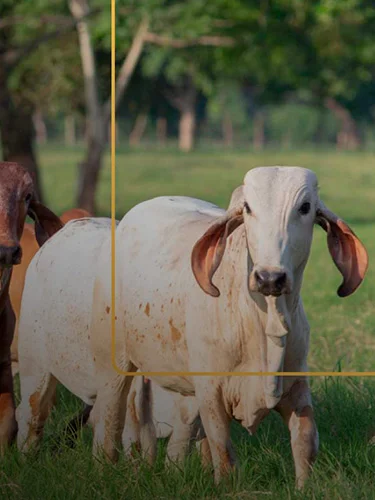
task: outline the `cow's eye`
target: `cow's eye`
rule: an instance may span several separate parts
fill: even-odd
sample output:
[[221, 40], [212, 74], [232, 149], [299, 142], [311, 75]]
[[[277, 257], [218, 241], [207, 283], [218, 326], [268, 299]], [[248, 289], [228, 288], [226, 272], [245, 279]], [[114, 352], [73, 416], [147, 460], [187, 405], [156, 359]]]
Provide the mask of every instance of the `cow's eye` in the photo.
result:
[[302, 215], [306, 215], [310, 212], [311, 206], [311, 204], [308, 202], [304, 202], [299, 209], [299, 211]]
[[250, 214], [251, 212], [251, 210], [247, 202], [244, 203], [244, 208], [247, 214]]

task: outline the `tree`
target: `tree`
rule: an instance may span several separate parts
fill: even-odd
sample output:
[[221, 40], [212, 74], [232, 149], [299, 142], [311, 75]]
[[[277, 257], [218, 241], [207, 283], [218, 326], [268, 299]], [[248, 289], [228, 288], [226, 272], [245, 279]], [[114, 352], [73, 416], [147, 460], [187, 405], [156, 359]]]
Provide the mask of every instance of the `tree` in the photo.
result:
[[[70, 18], [60, 2], [48, 2], [44, 0], [33, 2], [10, 0], [2, 0], [0, 7], [0, 130], [3, 159], [9, 161], [20, 161], [30, 171], [34, 178], [37, 195], [42, 199], [42, 194], [35, 149], [35, 136], [33, 118], [37, 101], [44, 102], [46, 91], [46, 80], [63, 81], [62, 72], [58, 75], [53, 65], [48, 65], [47, 61], [51, 61], [52, 54], [61, 54], [61, 47], [55, 44], [52, 51], [50, 44], [74, 28], [75, 21]], [[50, 50], [43, 51], [48, 43]], [[56, 94], [56, 86], [50, 94]]]
[[188, 2], [165, 2], [162, 10], [156, 12], [152, 24], [153, 33], [146, 34], [147, 43], [152, 44], [148, 49], [142, 61], [142, 66], [145, 77], [162, 77], [166, 83], [165, 96], [172, 106], [176, 108], [180, 114], [179, 127], [179, 149], [188, 153], [193, 147], [197, 121], [196, 114], [197, 104], [200, 94], [210, 95], [212, 89], [214, 52], [221, 47], [232, 47], [235, 43], [235, 38], [226, 34], [227, 23], [221, 12], [222, 0], [207, 5], [197, 0], [192, 0]]
[[[89, 10], [88, 0], [69, 0], [69, 5], [73, 18], [77, 21], [77, 26], [84, 82], [86, 110], [87, 118], [88, 136], [86, 157], [79, 167], [77, 204], [81, 207], [95, 214], [95, 195], [104, 152], [106, 144], [108, 126], [110, 119], [111, 107], [110, 96], [102, 106], [99, 96], [99, 87], [97, 73], [97, 64], [95, 58], [95, 52], [89, 25], [85, 18]], [[144, 36], [148, 27], [148, 21], [145, 16], [141, 21], [135, 34], [127, 54], [122, 63], [116, 82], [116, 107], [121, 100], [142, 51], [145, 40]]]
[[374, 79], [375, 58], [374, 37], [375, 6], [368, 0], [351, 0], [347, 2], [337, 2], [330, 0], [295, 2], [280, 0], [273, 2], [253, 3], [243, 0], [229, 1], [221, 3], [221, 14], [228, 22], [227, 35], [236, 38], [236, 42], [231, 48], [215, 50], [216, 73], [244, 82], [255, 114], [266, 104], [277, 103], [294, 94], [300, 100], [329, 108], [342, 125], [337, 140], [340, 147], [356, 147], [360, 140], [355, 121], [357, 108], [360, 102], [359, 93], [369, 96], [366, 86]]
[[[185, 27], [196, 25], [198, 19], [193, 16], [192, 5], [196, 11], [199, 2], [170, 2], [163, 0], [138, 0], [118, 2], [117, 4], [116, 55], [117, 61], [121, 60], [116, 81], [116, 108], [119, 105], [129, 84], [130, 79], [141, 56], [146, 43], [175, 50], [199, 46], [215, 46], [232, 44], [233, 40], [210, 33], [211, 28], [204, 25], [203, 18], [199, 20], [199, 29], [183, 30], [184, 33], [188, 32], [189, 36], [183, 39], [174, 36], [178, 29], [184, 9], [192, 15], [183, 16]], [[95, 26], [91, 29], [86, 19], [89, 8], [88, 0], [69, 0], [69, 6], [73, 17], [76, 21], [79, 40], [85, 89], [85, 97], [89, 131], [86, 156], [79, 168], [78, 205], [90, 211], [95, 212], [95, 195], [106, 144], [106, 134], [110, 117], [110, 100], [108, 88], [104, 93], [104, 99], [99, 95], [97, 71], [96, 52], [99, 47], [110, 50], [110, 28], [109, 11], [103, 11], [100, 20], [96, 20]], [[185, 120], [184, 130], [191, 130], [192, 120]], [[203, 17], [205, 10], [201, 5], [199, 11]], [[92, 0], [92, 7], [97, 6], [96, 1]]]
[[375, 64], [374, 37], [375, 8], [374, 3], [366, 0], [352, 0], [348, 2], [331, 2], [327, 0], [321, 0], [317, 6], [313, 6], [314, 22], [311, 28], [311, 39], [317, 54], [319, 65], [313, 77], [318, 94], [326, 107], [334, 114], [341, 126], [337, 139], [337, 144], [339, 148], [350, 149], [357, 148], [361, 141], [356, 122], [356, 110], [359, 100], [359, 94], [374, 77]]

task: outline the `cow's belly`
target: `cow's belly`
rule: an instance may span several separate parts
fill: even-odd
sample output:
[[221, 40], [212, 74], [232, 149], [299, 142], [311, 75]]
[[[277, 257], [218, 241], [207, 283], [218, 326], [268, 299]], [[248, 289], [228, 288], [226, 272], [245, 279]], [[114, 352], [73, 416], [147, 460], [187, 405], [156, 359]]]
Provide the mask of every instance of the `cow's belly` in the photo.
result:
[[95, 401], [97, 391], [94, 366], [87, 337], [84, 339], [80, 336], [68, 339], [62, 336], [56, 344], [56, 340], [48, 345], [50, 371], [68, 390], [88, 404], [92, 405]]

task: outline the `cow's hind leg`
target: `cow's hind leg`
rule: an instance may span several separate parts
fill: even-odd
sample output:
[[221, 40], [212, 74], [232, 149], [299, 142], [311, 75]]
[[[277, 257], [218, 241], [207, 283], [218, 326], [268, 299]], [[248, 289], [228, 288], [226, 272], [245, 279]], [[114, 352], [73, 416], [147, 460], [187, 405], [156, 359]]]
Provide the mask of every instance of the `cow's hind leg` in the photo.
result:
[[[133, 377], [122, 375], [113, 370], [106, 372], [106, 376], [102, 378], [95, 402], [89, 418], [89, 422], [93, 427], [94, 432], [93, 443], [93, 455], [99, 459], [103, 454], [106, 459], [112, 462], [117, 461], [119, 449], [121, 446], [121, 439], [124, 426], [126, 413], [127, 399]], [[135, 371], [135, 367], [129, 364], [125, 371]]]
[[202, 426], [199, 411], [198, 401], [193, 397], [182, 397], [175, 404], [176, 413], [173, 422], [173, 430], [167, 448], [167, 461], [170, 460], [173, 462], [182, 462], [191, 451], [194, 444], [198, 436], [198, 432]]
[[17, 440], [18, 448], [23, 451], [27, 451], [32, 447], [37, 446], [42, 436], [45, 422], [53, 405], [56, 390], [57, 382], [56, 378], [51, 374], [47, 372], [41, 372], [37, 374], [21, 376], [21, 403], [17, 409], [18, 433]]
[[190, 425], [182, 422], [176, 422], [173, 428], [171, 436], [168, 443], [167, 452], [166, 462], [181, 463], [189, 453], [191, 449], [192, 441], [196, 433], [194, 424]]

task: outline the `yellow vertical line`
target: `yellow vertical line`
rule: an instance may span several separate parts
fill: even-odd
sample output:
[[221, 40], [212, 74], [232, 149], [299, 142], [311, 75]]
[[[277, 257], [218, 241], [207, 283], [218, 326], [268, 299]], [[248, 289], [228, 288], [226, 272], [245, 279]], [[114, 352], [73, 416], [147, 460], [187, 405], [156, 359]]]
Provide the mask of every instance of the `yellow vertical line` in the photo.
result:
[[115, 77], [115, 39], [116, 31], [115, 0], [111, 0], [111, 333], [112, 347], [111, 351], [112, 355], [112, 363], [113, 367], [116, 367], [115, 345], [116, 327], [115, 301], [116, 297], [116, 266], [115, 242], [116, 230], [116, 215], [115, 211], [116, 207], [116, 185], [115, 181], [116, 177], [115, 171], [116, 125], [116, 116], [115, 87], [116, 78]]

